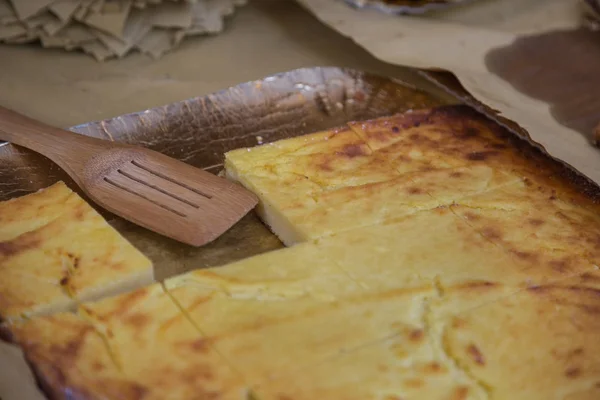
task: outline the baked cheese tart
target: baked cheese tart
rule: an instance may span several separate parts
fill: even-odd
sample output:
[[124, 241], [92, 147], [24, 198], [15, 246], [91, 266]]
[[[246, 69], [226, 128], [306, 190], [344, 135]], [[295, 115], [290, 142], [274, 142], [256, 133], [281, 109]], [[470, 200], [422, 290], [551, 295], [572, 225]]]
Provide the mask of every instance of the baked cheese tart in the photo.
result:
[[[460, 199], [492, 191], [496, 188], [521, 184], [530, 186], [553, 185], [548, 190], [558, 191], [562, 194], [577, 196], [568, 184], [556, 178], [555, 173], [564, 174], [557, 165], [551, 165], [533, 149], [524, 150], [514, 138], [483, 117], [464, 107], [459, 106], [416, 111], [389, 118], [350, 124], [345, 128], [288, 139], [254, 148], [234, 150], [226, 154], [227, 175], [260, 195], [259, 214], [285, 244], [289, 245], [359, 227], [373, 225], [403, 217], [417, 211], [457, 203]], [[541, 203], [550, 197], [536, 191]]]
[[[600, 210], [598, 188], [530, 144], [464, 106], [449, 106], [372, 120], [226, 154], [227, 175], [259, 195], [261, 218], [289, 247], [219, 267], [196, 270], [131, 293], [80, 306], [77, 312], [38, 317], [8, 326], [15, 341], [21, 345], [45, 390], [55, 398], [93, 399], [116, 398], [165, 399], [344, 400], [588, 400], [600, 398], [600, 343], [598, 339], [600, 304]], [[46, 222], [15, 223], [8, 243], [33, 233], [70, 220], [72, 236], [91, 237], [88, 224], [57, 208], [57, 217], [48, 216]], [[18, 293], [13, 278], [0, 287], [0, 293]], [[51, 257], [35, 255], [41, 264], [53, 266]], [[37, 216], [36, 206], [24, 206], [25, 215]]]
[[[195, 271], [166, 281], [165, 284], [172, 296], [222, 355], [233, 363], [249, 382], [275, 377], [313, 364], [327, 357], [370, 341], [382, 339], [404, 329], [411, 329], [411, 325], [417, 317], [422, 298], [432, 294], [435, 289], [430, 282], [407, 290], [400, 288], [378, 292], [366, 291], [321, 250], [309, 244], [301, 244], [294, 247], [258, 256], [219, 268]], [[209, 287], [216, 290], [207, 291]]]
[[0, 241], [3, 242], [9, 241], [27, 232], [33, 231], [46, 225], [74, 206], [79, 202], [79, 198], [75, 193], [68, 189], [64, 183], [60, 182], [43, 190], [24, 196], [5, 201], [0, 203]]
[[11, 338], [23, 348], [28, 361], [32, 365], [43, 388], [52, 399], [125, 399], [129, 400], [200, 399], [241, 399], [246, 394], [240, 376], [212, 347], [210, 341], [206, 340], [186, 317], [158, 283], [133, 292], [94, 303], [87, 303], [80, 307], [77, 313], [62, 313], [35, 318], [29, 321], [16, 323], [10, 328]]
[[91, 300], [148, 285], [154, 280], [151, 262], [128, 242], [115, 230], [90, 206], [61, 182], [45, 190], [2, 203], [0, 209], [0, 321], [62, 311], [73, 307], [77, 302]]
[[465, 311], [432, 316], [424, 334], [417, 339], [400, 335], [379, 342], [368, 344], [351, 352], [343, 353], [296, 373], [259, 385], [255, 389], [258, 399], [269, 400], [290, 398], [299, 400], [320, 399], [362, 400], [367, 399], [492, 399], [529, 400], [534, 399], [591, 400], [600, 398], [600, 361], [597, 354], [600, 350], [598, 313], [599, 307], [598, 295], [600, 276], [596, 273], [588, 273], [555, 284], [528, 289], [483, 306]]

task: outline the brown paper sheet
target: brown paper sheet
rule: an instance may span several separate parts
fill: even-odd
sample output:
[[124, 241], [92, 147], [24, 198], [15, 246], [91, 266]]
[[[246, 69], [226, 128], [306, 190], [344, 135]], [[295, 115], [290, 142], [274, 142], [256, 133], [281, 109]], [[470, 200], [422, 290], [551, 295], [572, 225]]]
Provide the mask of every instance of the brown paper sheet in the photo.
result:
[[148, 20], [146, 16], [147, 12], [143, 10], [138, 10], [136, 9], [131, 12], [128, 22], [124, 30], [123, 37], [128, 46], [133, 46], [138, 43], [149, 33], [152, 27]]
[[61, 30], [57, 37], [67, 38], [72, 44], [78, 44], [92, 41], [96, 38], [91, 31], [86, 27], [82, 24], [72, 24]]
[[508, 0], [504, 2], [482, 2], [419, 18], [389, 15], [369, 10], [358, 11], [349, 7], [343, 1], [319, 0], [298, 0], [323, 22], [354, 41], [378, 58], [389, 63], [420, 68], [441, 68], [453, 72], [468, 91], [479, 100], [500, 112], [507, 118], [515, 121], [526, 129], [533, 139], [545, 147], [551, 155], [568, 163], [596, 182], [600, 184], [600, 154], [585, 137], [557, 122], [551, 114], [549, 104], [529, 97], [514, 89], [510, 84], [491, 73], [486, 66], [486, 55], [493, 49], [510, 45], [524, 32], [528, 33], [559, 27], [573, 27], [579, 24], [580, 4], [574, 1], [552, 0]]

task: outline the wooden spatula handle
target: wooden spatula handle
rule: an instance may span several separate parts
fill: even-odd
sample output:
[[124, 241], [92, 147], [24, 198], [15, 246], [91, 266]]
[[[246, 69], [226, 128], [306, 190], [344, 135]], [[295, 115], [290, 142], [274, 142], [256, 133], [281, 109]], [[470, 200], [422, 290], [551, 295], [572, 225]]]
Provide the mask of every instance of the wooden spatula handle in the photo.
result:
[[63, 147], [68, 146], [69, 133], [30, 118], [8, 109], [0, 106], [0, 139], [22, 146], [46, 155], [48, 151], [52, 151], [57, 147]]
[[100, 151], [110, 146], [110, 142], [91, 138], [48, 125], [0, 106], [0, 139], [35, 151], [49, 158], [71, 174], [72, 170], [79, 167], [82, 161]]

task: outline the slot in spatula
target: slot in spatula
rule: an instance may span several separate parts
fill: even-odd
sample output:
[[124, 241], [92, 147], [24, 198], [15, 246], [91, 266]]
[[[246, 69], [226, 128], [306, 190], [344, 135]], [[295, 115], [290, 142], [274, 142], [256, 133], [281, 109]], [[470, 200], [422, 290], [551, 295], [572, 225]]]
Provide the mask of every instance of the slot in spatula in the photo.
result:
[[194, 246], [201, 246], [217, 238], [256, 206], [258, 200], [255, 195], [237, 184], [154, 151], [147, 149], [89, 137], [50, 126], [19, 114], [0, 106], [0, 139], [22, 146], [46, 156], [67, 172], [89, 197], [101, 207], [134, 223], [161, 234]]

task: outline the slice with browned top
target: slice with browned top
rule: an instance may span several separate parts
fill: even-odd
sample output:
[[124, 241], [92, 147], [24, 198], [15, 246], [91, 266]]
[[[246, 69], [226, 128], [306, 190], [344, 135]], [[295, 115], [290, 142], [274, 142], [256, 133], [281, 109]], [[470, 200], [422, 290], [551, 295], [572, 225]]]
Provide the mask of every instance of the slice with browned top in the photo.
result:
[[[61, 311], [74, 307], [77, 302], [97, 299], [146, 285], [153, 281], [153, 272], [151, 262], [116, 231], [91, 207], [61, 182], [46, 190], [0, 204], [0, 220], [7, 221], [6, 228], [2, 227], [2, 240], [0, 246], [0, 319], [8, 320]], [[13, 213], [21, 213], [24, 217], [22, 224], [12, 219]]]
[[[254, 389], [259, 400], [288, 399], [292, 400], [381, 399], [468, 400], [472, 399], [493, 400], [509, 399], [580, 400], [596, 399], [600, 391], [600, 359], [597, 355], [600, 350], [600, 343], [597, 339], [598, 323], [600, 276], [597, 272], [587, 272], [566, 280], [527, 289], [489, 304], [463, 311], [452, 311], [451, 307], [437, 308], [434, 303], [425, 311], [421, 328], [407, 334], [402, 334], [340, 354], [296, 373], [259, 383]], [[454, 292], [444, 294], [442, 300], [454, 306], [462, 304], [463, 310], [473, 298]]]
[[560, 260], [579, 258], [591, 264], [600, 265], [600, 215], [571, 201], [560, 198], [555, 195], [552, 186], [537, 186], [528, 181], [519, 181], [490, 192], [461, 198], [451, 207], [454, 212], [490, 241], [506, 249], [513, 258], [538, 263], [538, 269], [545, 265], [553, 265], [557, 272], [576, 272], [571, 265]]
[[[600, 194], [585, 180], [528, 142], [518, 137], [466, 106], [450, 106], [427, 110], [420, 110], [369, 121], [349, 123], [347, 127], [285, 140], [249, 149], [234, 150], [226, 154], [226, 167], [229, 177], [240, 182], [258, 195], [261, 201], [259, 212], [262, 218], [287, 245], [314, 239], [361, 227], [383, 223], [407, 216], [417, 211], [461, 202], [463, 198], [482, 195], [503, 187], [508, 191], [523, 184], [533, 188], [541, 188], [579, 214], [575, 218], [581, 220], [582, 212], [587, 211], [590, 218], [600, 213]], [[584, 239], [589, 247], [598, 242], [599, 232], [592, 226]]]
[[[385, 160], [378, 160], [363, 140], [348, 128], [316, 133], [249, 149], [236, 150], [226, 154], [226, 169], [229, 177], [240, 182], [260, 196], [261, 202], [257, 211], [265, 221], [287, 245], [319, 236], [322, 231], [332, 232], [361, 225], [361, 221], [344, 215], [331, 218], [331, 206], [338, 206], [348, 201], [347, 213], [370, 215], [377, 210], [370, 211], [372, 201], [359, 193], [353, 198], [356, 188], [372, 188], [373, 192], [384, 191], [389, 192], [385, 187], [379, 188], [378, 183], [391, 181], [400, 174]], [[329, 196], [340, 197], [341, 193], [341, 200], [329, 200]], [[406, 186], [406, 182], [399, 183]]]
[[126, 379], [113, 360], [101, 335], [97, 333], [91, 324], [76, 314], [64, 313], [36, 318], [28, 323], [16, 323], [11, 326], [9, 335], [13, 341], [19, 344], [45, 394], [52, 400], [69, 398], [80, 400], [93, 400], [105, 398], [117, 398], [121, 395], [136, 399], [145, 391], [134, 382]]
[[[539, 150], [466, 107], [456, 106], [407, 113], [228, 153], [226, 163], [228, 175], [244, 184], [261, 198], [260, 216], [289, 247], [219, 267], [194, 271], [141, 290], [80, 307], [78, 314], [61, 314], [14, 325], [14, 335], [51, 394], [73, 389], [82, 398], [118, 397], [117, 391], [133, 399], [235, 399], [247, 385], [256, 400], [593, 400], [600, 389], [600, 349], [597, 338], [599, 309], [600, 211], [598, 191]], [[99, 275], [77, 271], [92, 254], [100, 258], [106, 248], [90, 249], [77, 236], [108, 243], [111, 236], [99, 228], [99, 220], [86, 212], [64, 211], [39, 224], [27, 222], [21, 233], [8, 241], [14, 250], [0, 257], [0, 278], [10, 270], [9, 283], [0, 290], [14, 296], [17, 279], [53, 282], [66, 264], [70, 274], [54, 289], [68, 291], [67, 301], [79, 298], [105, 279], [118, 279], [119, 269]], [[52, 293], [46, 289], [30, 296], [50, 296], [35, 304], [51, 304]], [[65, 247], [70, 265], [51, 257]], [[46, 269], [24, 267], [43, 257]], [[107, 260], [119, 259], [128, 251], [117, 249]]]
[[80, 202], [79, 197], [75, 193], [68, 189], [62, 181], [43, 190], [24, 196], [5, 201], [0, 203], [0, 242], [4, 242], [9, 241], [23, 234], [37, 229], [45, 225], [54, 220]]
[[[388, 288], [410, 287], [435, 280], [441, 292], [455, 287], [484, 286], [495, 292], [495, 296], [504, 296], [532, 286], [565, 279], [594, 269], [594, 265], [584, 258], [571, 255], [571, 262], [562, 269], [551, 263], [553, 259], [543, 251], [539, 251], [538, 262], [545, 258], [547, 262], [534, 265], [535, 260], [520, 257], [491, 241], [446, 207], [432, 210], [419, 212], [395, 222], [357, 229], [320, 239], [317, 244], [323, 253], [327, 254], [350, 276], [369, 290], [378, 291]], [[478, 300], [474, 298], [473, 307], [491, 299], [481, 293]]]
[[338, 355], [318, 364], [289, 375], [261, 383], [254, 390], [256, 400], [314, 400], [400, 400], [487, 400], [486, 392], [466, 373], [455, 366], [451, 360], [427, 333], [417, 329], [411, 333], [400, 335], [373, 344], [369, 344], [348, 353]]
[[306, 243], [211, 270], [198, 270], [185, 275], [167, 280], [165, 284], [173, 297], [220, 353], [224, 355], [249, 382], [257, 382], [313, 365], [328, 357], [400, 332], [410, 331], [420, 323], [420, 313], [425, 299], [436, 295], [432, 282], [421, 282], [421, 286], [404, 289], [399, 287], [367, 292], [353, 280], [324, 252], [310, 243]]
[[239, 376], [181, 312], [161, 286], [157, 284], [124, 295], [94, 303], [84, 305], [77, 314], [65, 313], [36, 318], [27, 322], [14, 324], [11, 328], [13, 338], [23, 349], [45, 391], [54, 399], [94, 400], [123, 398], [128, 400], [197, 399], [243, 399], [245, 394], [244, 385]]
[[600, 326], [600, 275], [596, 272], [588, 272], [564, 281], [532, 288], [498, 302], [463, 313], [447, 314], [439, 316], [432, 325], [432, 331], [441, 337], [447, 352], [463, 370], [488, 390], [489, 398], [522, 400], [537, 399], [557, 400], [594, 399], [600, 394], [600, 342], [597, 337]]

